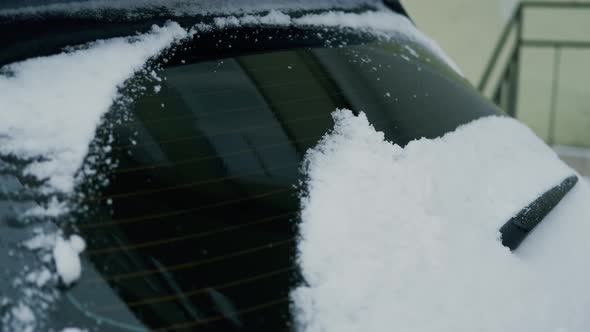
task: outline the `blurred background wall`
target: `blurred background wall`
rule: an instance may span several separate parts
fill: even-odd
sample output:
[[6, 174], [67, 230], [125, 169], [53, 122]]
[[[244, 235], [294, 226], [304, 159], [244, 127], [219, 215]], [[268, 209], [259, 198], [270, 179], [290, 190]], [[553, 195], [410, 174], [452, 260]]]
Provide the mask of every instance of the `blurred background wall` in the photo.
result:
[[[523, 24], [522, 39], [561, 41], [573, 41], [582, 45], [587, 42], [587, 47], [520, 47], [516, 99], [514, 108], [515, 116], [534, 130], [537, 135], [553, 146], [562, 158], [584, 175], [590, 176], [590, 7], [566, 6], [578, 3], [590, 4], [590, 0], [538, 0], [534, 2], [555, 3], [559, 6], [548, 8], [524, 8], [522, 19]], [[476, 86], [480, 81], [504, 28], [519, 4], [518, 0], [402, 0], [403, 4], [418, 27], [436, 40], [441, 46], [461, 67], [466, 78]], [[491, 99], [493, 93], [485, 93]], [[506, 50], [512, 46], [508, 41]], [[499, 71], [506, 67], [500, 64]]]

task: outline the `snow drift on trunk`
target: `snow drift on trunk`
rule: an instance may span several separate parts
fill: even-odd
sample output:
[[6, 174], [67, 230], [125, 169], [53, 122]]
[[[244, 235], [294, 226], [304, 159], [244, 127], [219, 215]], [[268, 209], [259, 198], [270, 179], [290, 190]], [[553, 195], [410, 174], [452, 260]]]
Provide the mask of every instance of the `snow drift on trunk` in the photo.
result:
[[151, 32], [131, 38], [118, 38], [97, 41], [83, 49], [68, 53], [31, 59], [0, 68], [5, 74], [0, 76], [0, 154], [10, 154], [26, 159], [42, 158], [28, 167], [27, 172], [41, 179], [48, 179], [49, 189], [66, 192], [73, 190], [75, 172], [79, 169], [87, 153], [89, 144], [94, 136], [97, 125], [117, 96], [118, 87], [143, 66], [149, 58], [156, 55], [176, 40], [185, 37], [187, 32], [175, 23], [169, 23], [162, 27], [153, 26]]
[[349, 111], [339, 110], [334, 114], [335, 129], [307, 154], [303, 170], [307, 177], [302, 203], [298, 262], [306, 283], [292, 292], [297, 328], [302, 331], [422, 331], [452, 332], [463, 331], [515, 332], [520, 331], [590, 331], [590, 291], [586, 283], [590, 278], [590, 240], [590, 189], [586, 183], [580, 182], [522, 244], [513, 254], [499, 242], [499, 230], [502, 224], [540, 195], [573, 173], [555, 154], [526, 127], [513, 119], [501, 117], [481, 118], [438, 139], [419, 139], [402, 148], [385, 140], [383, 134], [374, 130], [363, 113], [356, 117]]

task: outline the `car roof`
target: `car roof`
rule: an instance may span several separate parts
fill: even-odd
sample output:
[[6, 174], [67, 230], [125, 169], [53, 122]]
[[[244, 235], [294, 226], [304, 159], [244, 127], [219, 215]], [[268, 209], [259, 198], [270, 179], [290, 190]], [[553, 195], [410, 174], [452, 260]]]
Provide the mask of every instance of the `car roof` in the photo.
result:
[[128, 0], [7, 0], [0, 3], [0, 10], [9, 10], [13, 13], [31, 11], [47, 11], [66, 10], [75, 11], [81, 9], [106, 9], [110, 8], [119, 9], [127, 9], [150, 8], [156, 7], [161, 8], [170, 8], [211, 13], [228, 12], [226, 13], [257, 10], [274, 9], [315, 9], [336, 8], [355, 7], [361, 5], [374, 5], [382, 3], [394, 3], [399, 5], [399, 0], [325, 0], [321, 1], [309, 0], [227, 0], [223, 1], [213, 0], [140, 0], [136, 1]]

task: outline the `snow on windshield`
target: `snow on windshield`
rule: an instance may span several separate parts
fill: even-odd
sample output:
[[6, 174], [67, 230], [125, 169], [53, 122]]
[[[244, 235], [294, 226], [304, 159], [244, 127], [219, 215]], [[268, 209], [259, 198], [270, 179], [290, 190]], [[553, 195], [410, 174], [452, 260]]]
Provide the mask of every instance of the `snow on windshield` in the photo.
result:
[[26, 172], [41, 179], [47, 179], [50, 189], [66, 192], [73, 190], [75, 172], [80, 168], [98, 124], [117, 96], [118, 86], [123, 83], [142, 67], [149, 58], [157, 54], [176, 40], [185, 36], [187, 32], [175, 23], [170, 23], [163, 27], [154, 26], [151, 32], [132, 38], [119, 38], [97, 41], [85, 49], [52, 56], [31, 59], [3, 67], [4, 74], [0, 79], [0, 154], [14, 155], [24, 159], [42, 158], [43, 160], [31, 164]]
[[499, 242], [499, 228], [511, 217], [543, 193], [574, 172], [527, 128], [515, 120], [503, 117], [486, 117], [463, 126], [441, 138], [415, 140], [403, 148], [385, 140], [382, 133], [375, 131], [362, 112], [358, 117], [346, 110], [339, 110], [334, 114], [335, 126], [306, 157], [303, 169], [307, 178], [301, 200], [302, 204], [298, 261], [305, 283], [292, 293], [295, 319], [300, 331], [494, 331], [588, 331], [590, 327], [590, 293], [586, 284], [590, 277], [590, 265], [587, 256], [590, 251], [590, 188], [582, 180], [513, 254]]
[[[24, 170], [25, 174], [46, 181], [42, 191], [46, 193], [60, 193], [71, 194], [76, 184], [76, 175], [83, 163], [101, 119], [119, 96], [118, 89], [138, 71], [142, 69], [148, 60], [189, 34], [176, 23], [170, 22], [161, 27], [155, 26], [147, 33], [127, 38], [118, 38], [97, 41], [83, 47], [56, 55], [31, 59], [0, 68], [0, 155], [11, 156], [24, 160], [34, 160]], [[82, 272], [78, 256], [85, 246], [84, 240], [74, 234], [66, 240], [61, 233], [47, 234], [39, 229], [36, 236], [24, 243], [25, 247], [38, 252], [44, 263], [34, 267], [25, 266], [23, 272], [27, 275], [12, 282], [22, 290], [22, 299], [13, 299], [13, 307], [0, 317], [0, 324], [13, 330], [32, 331], [39, 328], [36, 315], [56, 299], [55, 286], [59, 283], [68, 285], [76, 281]], [[46, 207], [34, 206], [23, 215], [57, 216], [67, 211], [67, 205], [53, 196]], [[50, 282], [55, 287], [44, 287]], [[49, 267], [58, 273], [49, 273]]]

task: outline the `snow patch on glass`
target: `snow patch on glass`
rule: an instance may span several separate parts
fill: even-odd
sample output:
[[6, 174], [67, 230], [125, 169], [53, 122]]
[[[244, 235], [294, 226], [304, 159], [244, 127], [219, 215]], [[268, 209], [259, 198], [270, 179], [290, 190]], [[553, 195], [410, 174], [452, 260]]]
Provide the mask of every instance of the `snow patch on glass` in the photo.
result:
[[25, 159], [38, 159], [27, 167], [25, 173], [47, 181], [49, 191], [71, 192], [75, 184], [75, 173], [80, 168], [96, 129], [102, 118], [118, 95], [118, 87], [128, 79], [145, 64], [148, 59], [158, 54], [177, 40], [186, 36], [187, 32], [176, 23], [170, 22], [162, 27], [154, 26], [150, 32], [133, 38], [118, 38], [96, 41], [86, 48], [72, 52], [45, 57], [36, 58], [8, 65], [0, 69], [5, 74], [0, 77], [0, 154], [13, 155]]
[[581, 181], [545, 219], [515, 252], [511, 252], [499, 242], [499, 228], [511, 217], [547, 190], [558, 184], [574, 172], [559, 160], [555, 153], [522, 124], [508, 117], [487, 117], [471, 122], [440, 138], [415, 140], [403, 148], [385, 140], [384, 135], [373, 128], [363, 113], [356, 117], [346, 109], [334, 112], [335, 127], [306, 156], [303, 169], [306, 178], [301, 197], [301, 222], [299, 226], [298, 264], [305, 282], [291, 293], [298, 331], [453, 331], [556, 331], [561, 328], [571, 332], [590, 330], [590, 292], [586, 284], [590, 277], [590, 265], [587, 256], [590, 251], [590, 187]]
[[[92, 165], [87, 165], [80, 171], [96, 131], [105, 114], [119, 97], [119, 90], [127, 80], [144, 67], [147, 61], [189, 34], [175, 22], [168, 22], [163, 27], [153, 26], [149, 32], [131, 37], [102, 40], [56, 55], [31, 59], [0, 68], [0, 156], [22, 160], [25, 166], [20, 175], [31, 176], [40, 182], [39, 195], [47, 195], [49, 199], [45, 206], [35, 205], [23, 213], [21, 217], [59, 217], [70, 211], [67, 198], [73, 194], [76, 184], [86, 175], [93, 175]], [[39, 264], [31, 267], [24, 265], [21, 275], [11, 282], [20, 295], [16, 298], [0, 298], [0, 325], [12, 331], [29, 331], [44, 330], [43, 319], [47, 310], [61, 296], [57, 289], [60, 284], [66, 286], [75, 282], [82, 273], [79, 255], [85, 248], [85, 241], [75, 234], [65, 238], [60, 230], [48, 233], [42, 226], [33, 230], [36, 235], [23, 243], [23, 247], [34, 252], [39, 257]], [[110, 150], [110, 146], [102, 146], [105, 151]]]

